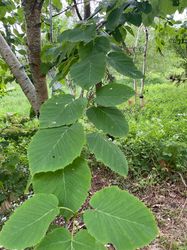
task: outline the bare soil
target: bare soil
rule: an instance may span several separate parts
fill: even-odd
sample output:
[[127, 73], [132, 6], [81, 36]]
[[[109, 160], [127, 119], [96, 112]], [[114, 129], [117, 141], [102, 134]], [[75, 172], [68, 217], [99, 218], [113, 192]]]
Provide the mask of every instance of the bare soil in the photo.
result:
[[[98, 168], [93, 170], [93, 175], [92, 192], [96, 191], [103, 187], [111, 185], [119, 185], [123, 189], [127, 190], [138, 197], [150, 208], [156, 217], [156, 218], [160, 232], [156, 240], [149, 246], [143, 248], [140, 250], [187, 250], [187, 189], [184, 183], [180, 179], [174, 183], [168, 181], [161, 184], [156, 184], [142, 187], [132, 179], [127, 179], [117, 178], [110, 172], [102, 168]], [[108, 248], [112, 250], [114, 249], [112, 246]]]

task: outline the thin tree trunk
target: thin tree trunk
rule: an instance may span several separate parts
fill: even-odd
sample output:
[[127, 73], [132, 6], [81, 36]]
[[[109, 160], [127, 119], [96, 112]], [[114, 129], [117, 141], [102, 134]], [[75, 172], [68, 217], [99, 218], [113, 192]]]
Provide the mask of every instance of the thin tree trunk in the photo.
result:
[[46, 80], [46, 76], [41, 72], [41, 22], [41, 11], [44, 0], [23, 0], [22, 3], [23, 4], [26, 23], [27, 47], [28, 45], [28, 55], [30, 66], [33, 81], [36, 91], [37, 99], [39, 106], [40, 107], [48, 98], [48, 92]]
[[35, 88], [31, 81], [27, 75], [24, 69], [23, 65], [21, 65], [21, 64], [9, 46], [4, 38], [0, 32], [0, 54], [8, 65], [9, 66], [12, 73], [21, 87], [24, 93], [28, 99], [36, 114], [38, 113], [39, 107], [36, 98], [36, 93]]
[[49, 1], [49, 6], [50, 20], [50, 42], [53, 43], [53, 21], [52, 14], [53, 16], [52, 9], [52, 0]]
[[[187, 58], [185, 58], [185, 78], [187, 78]], [[186, 45], [186, 53], [185, 53], [187, 56], [187, 42]]]
[[[141, 25], [138, 29], [136, 38], [134, 46], [134, 53], [133, 60], [135, 63], [136, 57], [136, 51], [138, 44], [140, 35]], [[134, 100], [136, 105], [137, 101], [138, 91], [137, 81], [135, 78], [133, 81], [133, 86], [135, 93]]]
[[79, 11], [79, 8], [78, 8], [76, 0], [73, 0], [75, 10], [78, 17], [80, 21], [82, 21], [82, 17]]
[[144, 91], [145, 81], [145, 77], [147, 62], [147, 53], [148, 47], [149, 35], [147, 27], [145, 27], [145, 43], [144, 48], [143, 63], [143, 70], [142, 68], [143, 78], [141, 80], [140, 97], [140, 106], [143, 107], [144, 107]]
[[88, 19], [90, 17], [91, 13], [91, 11], [90, 0], [84, 0], [84, 20]]

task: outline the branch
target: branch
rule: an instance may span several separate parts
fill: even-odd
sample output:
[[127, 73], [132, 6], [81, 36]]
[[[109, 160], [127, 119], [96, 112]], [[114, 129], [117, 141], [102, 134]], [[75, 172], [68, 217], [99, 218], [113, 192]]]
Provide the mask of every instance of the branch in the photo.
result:
[[10, 47], [7, 43], [3, 36], [1, 35], [1, 31], [0, 33], [0, 54], [4, 60], [8, 65], [12, 73], [16, 79], [23, 91], [33, 108], [36, 114], [38, 114], [39, 109], [36, 97], [36, 92], [35, 88], [33, 84], [27, 75], [24, 69], [24, 68], [19, 61], [16, 56], [12, 51]]
[[82, 18], [80, 14], [79, 9], [78, 9], [76, 0], [73, 0], [74, 6], [78, 17], [81, 22], [82, 20]]
[[[56, 17], [66, 12], [67, 11], [73, 9], [71, 8], [76, 8], [77, 5], [82, 4], [83, 4], [83, 2], [79, 2], [78, 4], [77, 1], [75, 6], [75, 4], [67, 6], [65, 9], [58, 13], [52, 16], [52, 17]], [[101, 8], [98, 10], [89, 17], [87, 17], [89, 18], [85, 20], [89, 20], [93, 17], [98, 13], [100, 13], [98, 12], [102, 9]], [[90, 0], [86, 1], [86, 2], [90, 2], [88, 1]]]

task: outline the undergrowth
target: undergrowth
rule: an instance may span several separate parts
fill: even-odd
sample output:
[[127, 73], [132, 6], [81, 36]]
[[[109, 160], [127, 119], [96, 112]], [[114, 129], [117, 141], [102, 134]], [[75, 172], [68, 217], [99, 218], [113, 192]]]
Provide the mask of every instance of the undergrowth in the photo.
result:
[[151, 85], [146, 88], [145, 93], [145, 107], [141, 108], [137, 105], [129, 106], [127, 105], [123, 108], [128, 112], [128, 116], [130, 128], [130, 132], [127, 138], [120, 141], [123, 149], [127, 156], [131, 174], [135, 176], [146, 177], [151, 175], [160, 176], [161, 180], [167, 177], [175, 179], [178, 173], [186, 173], [187, 171], [186, 165], [187, 165], [187, 108], [186, 98], [187, 94], [187, 85], [177, 86], [169, 84], [163, 84], [161, 85]]

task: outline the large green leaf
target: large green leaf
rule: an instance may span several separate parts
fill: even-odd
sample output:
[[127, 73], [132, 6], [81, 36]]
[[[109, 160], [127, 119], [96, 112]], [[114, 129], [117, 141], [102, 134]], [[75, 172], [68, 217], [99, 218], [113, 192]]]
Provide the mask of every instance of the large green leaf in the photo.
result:
[[97, 104], [108, 107], [114, 106], [122, 103], [128, 100], [128, 99], [134, 95], [134, 90], [131, 88], [127, 86], [122, 84], [117, 84], [113, 83], [103, 86], [103, 87], [98, 89], [96, 95], [96, 99], [94, 100], [98, 103]]
[[90, 24], [92, 25], [81, 25], [72, 29], [67, 30], [62, 33], [59, 38], [59, 41], [79, 42], [82, 41], [86, 42], [86, 43], [92, 40], [93, 40], [96, 35], [96, 25], [94, 24]]
[[111, 11], [107, 18], [106, 27], [107, 30], [109, 31], [113, 31], [120, 23], [121, 16], [123, 12], [123, 10], [122, 6], [119, 7]]
[[111, 169], [119, 174], [124, 176], [127, 175], [128, 171], [128, 165], [125, 157], [121, 150], [112, 142], [100, 134], [96, 133], [92, 133], [87, 136], [87, 140], [90, 151], [95, 154], [96, 158], [96, 159], [100, 161], [106, 165]]
[[104, 54], [102, 53], [96, 53], [94, 54], [92, 53], [79, 62], [73, 65], [70, 71], [70, 74], [75, 84], [79, 85], [83, 88], [85, 89], [89, 89], [92, 85], [96, 84], [101, 81], [104, 76], [106, 64], [106, 58]]
[[139, 13], [127, 12], [129, 13], [124, 13], [123, 17], [126, 21], [127, 22], [139, 27], [141, 25], [142, 21], [142, 15]]
[[[61, 206], [66, 207], [70, 209], [75, 212], [79, 209], [84, 202], [88, 195], [88, 192], [90, 188], [91, 179], [91, 175], [90, 170], [85, 160], [77, 158], [72, 164], [68, 166], [63, 170], [59, 170], [55, 172], [50, 172], [46, 173], [36, 174], [33, 179], [33, 185], [35, 193], [51, 193], [58, 197], [60, 207]], [[63, 215], [70, 215], [65, 210]]]
[[16, 210], [10, 218], [5, 224], [0, 234], [0, 245], [6, 248], [11, 249], [15, 249], [19, 250], [24, 249], [28, 247], [31, 247], [39, 243], [44, 236], [47, 231], [50, 224], [55, 218], [59, 213], [58, 202], [57, 198], [53, 195], [41, 194], [37, 194], [25, 202], [23, 205], [16, 209]]
[[42, 172], [55, 171], [59, 169], [62, 169], [68, 165], [73, 162], [73, 160], [79, 156], [81, 152], [83, 146], [85, 142], [85, 138], [83, 129], [82, 125], [78, 124], [73, 124], [75, 125], [55, 128], [46, 129], [42, 129], [37, 132], [33, 138], [28, 150], [28, 156], [31, 173], [33, 175]]
[[108, 38], [104, 36], [99, 36], [94, 39], [94, 40], [89, 43], [85, 45], [86, 44], [81, 44], [79, 47], [79, 55], [81, 59], [83, 59], [91, 55], [98, 54], [96, 53], [101, 53], [105, 54], [103, 56], [107, 54], [107, 53], [110, 49], [110, 42]]
[[117, 250], [134, 250], [138, 248], [146, 245], [156, 237], [158, 232], [156, 224], [153, 216], [149, 210], [145, 205], [132, 195], [125, 191], [123, 191], [116, 187], [109, 187], [111, 188], [106, 188], [96, 193], [92, 198], [90, 202], [91, 207], [93, 207], [93, 210], [89, 210], [84, 213], [84, 221], [87, 227], [89, 233], [100, 242], [104, 244], [108, 243], [112, 243]]
[[83, 230], [79, 231], [76, 235], [72, 237], [72, 236], [68, 230], [64, 228], [59, 228], [61, 229], [56, 229], [52, 232], [48, 234], [36, 249], [37, 250], [106, 250], [106, 248], [101, 244], [97, 242], [96, 241], [93, 237], [88, 234], [87, 230]]
[[119, 73], [132, 78], [135, 79], [139, 79], [143, 78], [143, 76], [142, 74], [137, 68], [133, 62], [133, 60], [125, 54], [122, 52], [119, 51], [115, 52], [110, 52], [108, 55], [107, 60], [108, 58], [108, 62], [116, 71], [120, 72]]
[[87, 115], [89, 120], [95, 125], [97, 129], [100, 129], [104, 131], [104, 132], [114, 136], [123, 136], [127, 134], [128, 132], [128, 124], [126, 120], [121, 111], [114, 107], [102, 107], [98, 106], [100, 107], [92, 107], [87, 110]]
[[72, 124], [80, 118], [83, 113], [85, 108], [86, 108], [87, 102], [86, 98], [79, 98], [75, 100], [73, 96], [69, 95], [57, 95], [59, 96], [55, 96], [50, 99], [45, 103], [44, 104], [41, 109], [40, 120], [40, 127], [43, 128], [57, 127], [59, 126]]

